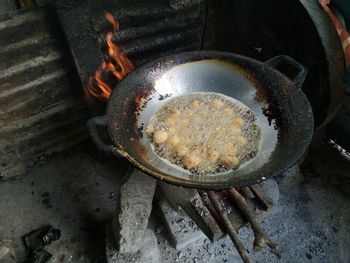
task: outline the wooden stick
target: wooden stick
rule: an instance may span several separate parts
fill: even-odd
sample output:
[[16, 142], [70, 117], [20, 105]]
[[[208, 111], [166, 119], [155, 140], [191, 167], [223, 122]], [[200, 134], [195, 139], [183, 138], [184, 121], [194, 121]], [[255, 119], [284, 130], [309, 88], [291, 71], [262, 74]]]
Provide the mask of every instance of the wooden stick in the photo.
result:
[[221, 217], [225, 227], [229, 235], [240, 255], [244, 263], [253, 263], [247, 251], [242, 243], [239, 238], [238, 235], [235, 230], [227, 215], [227, 214], [221, 206], [215, 195], [216, 194], [212, 191], [207, 191], [208, 195], [211, 202], [216, 211]]
[[251, 199], [255, 198], [255, 196], [253, 192], [251, 191], [249, 187], [243, 187], [239, 189], [241, 194], [243, 195], [245, 199]]
[[259, 185], [253, 185], [249, 186], [249, 188], [253, 193], [264, 210], [268, 210], [268, 208], [272, 205], [272, 201], [268, 198], [262, 190]]
[[259, 251], [266, 244], [270, 247], [275, 254], [279, 255], [279, 253], [278, 246], [273, 242], [271, 240], [265, 231], [262, 229], [255, 216], [247, 204], [244, 198], [236, 189], [232, 188], [227, 191], [230, 193], [230, 197], [232, 198], [239, 209], [240, 211], [249, 223], [254, 233], [255, 238], [254, 243], [254, 249], [255, 251]]

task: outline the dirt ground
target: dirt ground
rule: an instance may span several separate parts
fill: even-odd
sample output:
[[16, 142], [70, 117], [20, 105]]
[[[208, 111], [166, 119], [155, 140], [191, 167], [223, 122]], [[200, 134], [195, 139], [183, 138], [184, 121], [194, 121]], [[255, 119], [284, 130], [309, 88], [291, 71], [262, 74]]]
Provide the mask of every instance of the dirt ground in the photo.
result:
[[[85, 143], [59, 154], [45, 157], [25, 177], [14, 180], [0, 182], [0, 236], [14, 241], [18, 262], [24, 262], [27, 254], [22, 241], [23, 235], [44, 225], [50, 224], [61, 230], [61, 238], [46, 248], [61, 262], [105, 262], [105, 234], [104, 229], [106, 222], [110, 221], [113, 215], [121, 178], [126, 173], [127, 164], [118, 162], [113, 158], [97, 154], [94, 146], [89, 143]], [[302, 174], [280, 176], [275, 179], [279, 183], [280, 193], [279, 202], [270, 215], [261, 220], [261, 224], [282, 249], [282, 256], [280, 260], [267, 249], [251, 254], [254, 262], [350, 262], [350, 192], [349, 188], [350, 178], [350, 162], [329, 144], [325, 144], [310, 151], [301, 169]], [[240, 258], [228, 237], [212, 244], [208, 239], [201, 239], [181, 250], [174, 249], [168, 244], [166, 231], [159, 219], [158, 211], [154, 208], [149, 225], [156, 235], [160, 252], [160, 262], [240, 262]], [[248, 250], [251, 251], [253, 238], [250, 228], [242, 228], [239, 233]]]

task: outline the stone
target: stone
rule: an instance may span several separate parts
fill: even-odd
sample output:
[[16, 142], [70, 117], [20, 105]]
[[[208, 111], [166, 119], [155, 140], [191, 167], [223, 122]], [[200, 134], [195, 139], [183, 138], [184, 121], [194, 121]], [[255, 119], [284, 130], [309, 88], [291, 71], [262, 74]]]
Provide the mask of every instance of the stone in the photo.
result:
[[2, 259], [9, 253], [10, 249], [6, 246], [1, 246], [0, 249], [0, 260]]
[[17, 262], [14, 248], [13, 243], [11, 240], [0, 238], [0, 262], [3, 263], [13, 263]]
[[161, 191], [168, 202], [176, 211], [180, 212], [180, 208], [185, 209], [186, 206], [191, 206], [190, 201], [198, 197], [198, 192], [194, 189], [190, 188], [186, 188], [179, 186], [172, 185], [164, 182], [159, 182], [158, 184]]
[[160, 191], [160, 195], [168, 201], [168, 202], [175, 211], [184, 215], [188, 215], [196, 224], [209, 239], [214, 240], [221, 238], [224, 234], [217, 225], [214, 219], [210, 214], [204, 203], [202, 202], [199, 194], [196, 189], [184, 188], [185, 187], [171, 185], [163, 182], [159, 182], [158, 184]]
[[272, 202], [275, 205], [277, 205], [279, 197], [280, 192], [279, 191], [279, 187], [277, 183], [274, 179], [270, 179], [260, 183], [260, 186], [266, 195]]
[[293, 187], [301, 184], [304, 180], [305, 179], [303, 175], [300, 171], [299, 167], [296, 163], [295, 165], [291, 167], [281, 174], [275, 177], [276, 180], [280, 188], [280, 190], [287, 190], [287, 192], [290, 187]]
[[[210, 230], [210, 232], [206, 231], [207, 232], [204, 232], [208, 238], [212, 241], [214, 241], [218, 240], [224, 236], [225, 236], [225, 234], [213, 216], [200, 196], [199, 196], [194, 199], [191, 202], [194, 208], [198, 213], [205, 223]], [[202, 227], [202, 231], [207, 229]]]
[[159, 249], [157, 245], [157, 239], [153, 231], [149, 229], [146, 229], [142, 237], [141, 236], [140, 249], [135, 252], [124, 253], [120, 253], [116, 248], [113, 236], [111, 233], [111, 228], [110, 224], [107, 224], [106, 229], [106, 255], [107, 263], [160, 263], [160, 253]]
[[193, 220], [186, 215], [183, 215], [174, 210], [170, 205], [166, 199], [161, 199], [158, 203], [166, 226], [168, 230], [170, 239], [169, 243], [177, 249], [185, 248], [187, 245], [205, 237], [204, 233], [198, 227]]
[[147, 175], [135, 168], [127, 173], [126, 178], [120, 189], [116, 213], [113, 219], [113, 230], [115, 237], [117, 247], [120, 253], [132, 253], [138, 251], [140, 247], [141, 241], [148, 224], [148, 220], [152, 209], [152, 203], [157, 182], [157, 180]]

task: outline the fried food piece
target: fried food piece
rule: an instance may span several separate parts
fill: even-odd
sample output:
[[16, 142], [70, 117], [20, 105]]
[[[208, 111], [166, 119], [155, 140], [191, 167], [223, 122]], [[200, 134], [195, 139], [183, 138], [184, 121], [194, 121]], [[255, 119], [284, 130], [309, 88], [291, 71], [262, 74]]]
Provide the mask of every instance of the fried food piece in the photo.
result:
[[234, 141], [236, 144], [241, 145], [245, 145], [247, 143], [247, 139], [242, 136], [238, 136]]
[[176, 153], [178, 157], [182, 157], [186, 155], [189, 151], [189, 150], [186, 146], [177, 144], [177, 146], [175, 148]]
[[233, 135], [238, 136], [241, 134], [241, 129], [234, 124], [233, 123], [230, 127], [230, 131]]
[[173, 117], [179, 116], [180, 115], [180, 111], [178, 109], [174, 108], [170, 108], [169, 111], [170, 115]]
[[175, 135], [174, 135], [170, 137], [166, 140], [166, 144], [172, 147], [175, 147], [180, 141], [179, 137]]
[[193, 145], [192, 150], [195, 155], [200, 155], [202, 151], [202, 146], [198, 144], [194, 144], [196, 145]]
[[228, 154], [222, 154], [220, 158], [220, 162], [225, 166], [228, 168], [232, 168], [236, 167], [239, 163], [239, 161], [235, 154], [231, 153], [226, 153]]
[[154, 131], [153, 138], [154, 142], [157, 144], [161, 144], [165, 142], [168, 138], [168, 133], [164, 131], [160, 130], [155, 132]]
[[189, 108], [183, 111], [183, 115], [184, 117], [191, 116], [193, 114], [193, 110]]
[[224, 109], [224, 113], [228, 115], [233, 115], [234, 114], [234, 110], [231, 108], [228, 107]]
[[222, 101], [218, 99], [214, 99], [212, 103], [213, 107], [215, 107], [217, 109], [221, 108], [225, 105], [224, 104]]
[[146, 132], [149, 136], [153, 134], [154, 132], [154, 127], [152, 123], [151, 123], [147, 126], [146, 131]]
[[191, 103], [191, 107], [196, 109], [200, 107], [203, 103], [201, 101], [197, 100], [193, 100]]
[[211, 148], [207, 148], [205, 152], [206, 159], [212, 162], [217, 162], [217, 161], [219, 157], [219, 153], [215, 150]]
[[235, 155], [237, 155], [237, 151], [236, 144], [235, 146], [232, 142], [232, 144], [228, 144], [226, 149], [224, 150], [224, 154], [225, 153], [229, 154], [237, 156]]
[[244, 120], [240, 117], [235, 117], [233, 121], [233, 124], [239, 127], [242, 127], [244, 124]]
[[175, 129], [172, 127], [170, 127], [167, 132], [168, 132], [168, 136], [173, 135], [176, 133]]
[[186, 155], [185, 156], [183, 159], [183, 163], [186, 167], [190, 169], [195, 167], [199, 164], [201, 160], [198, 156], [193, 153], [190, 153]]
[[174, 125], [176, 123], [176, 119], [173, 117], [169, 117], [165, 119], [164, 122], [165, 125], [170, 126]]

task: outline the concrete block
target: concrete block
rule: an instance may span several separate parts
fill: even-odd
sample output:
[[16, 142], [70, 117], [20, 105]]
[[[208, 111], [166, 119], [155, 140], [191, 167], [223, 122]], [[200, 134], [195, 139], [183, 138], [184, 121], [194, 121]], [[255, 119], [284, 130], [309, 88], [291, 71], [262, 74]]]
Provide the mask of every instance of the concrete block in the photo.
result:
[[205, 237], [204, 233], [202, 232], [192, 219], [190, 219], [187, 215], [183, 215], [174, 210], [170, 205], [167, 200], [163, 199], [158, 202], [158, 203], [166, 226], [168, 230], [170, 238], [169, 243], [177, 249], [185, 248], [187, 245]]
[[210, 214], [204, 203], [201, 200], [201, 198], [196, 189], [191, 189], [178, 186], [171, 185], [163, 182], [159, 182], [158, 184], [162, 194], [161, 196], [166, 199], [171, 206], [175, 211], [184, 215], [188, 215], [208, 238], [212, 240], [216, 240], [222, 237], [223, 233], [217, 225], [214, 219]]
[[120, 253], [135, 252], [139, 250], [144, 232], [148, 224], [148, 220], [152, 209], [152, 201], [153, 199], [157, 181], [153, 178], [147, 175], [135, 168], [126, 175], [126, 179], [122, 185], [119, 194], [117, 210], [113, 220], [113, 229], [117, 247]]
[[0, 260], [2, 259], [9, 253], [10, 249], [6, 246], [0, 246]]
[[270, 179], [261, 183], [260, 185], [262, 189], [268, 198], [272, 201], [273, 205], [277, 205], [279, 197], [280, 192], [279, 191], [279, 187], [277, 183], [274, 179]]
[[13, 242], [11, 240], [5, 239], [0, 238], [0, 262], [3, 263], [14, 263], [16, 262], [16, 258], [15, 251], [13, 246]]
[[155, 235], [152, 230], [148, 229], [145, 230], [143, 236], [141, 237], [140, 248], [138, 251], [134, 252], [124, 253], [120, 253], [116, 248], [113, 235], [112, 234], [111, 224], [107, 224], [106, 229], [106, 255], [107, 263], [160, 263], [160, 252], [157, 245], [157, 240]]

